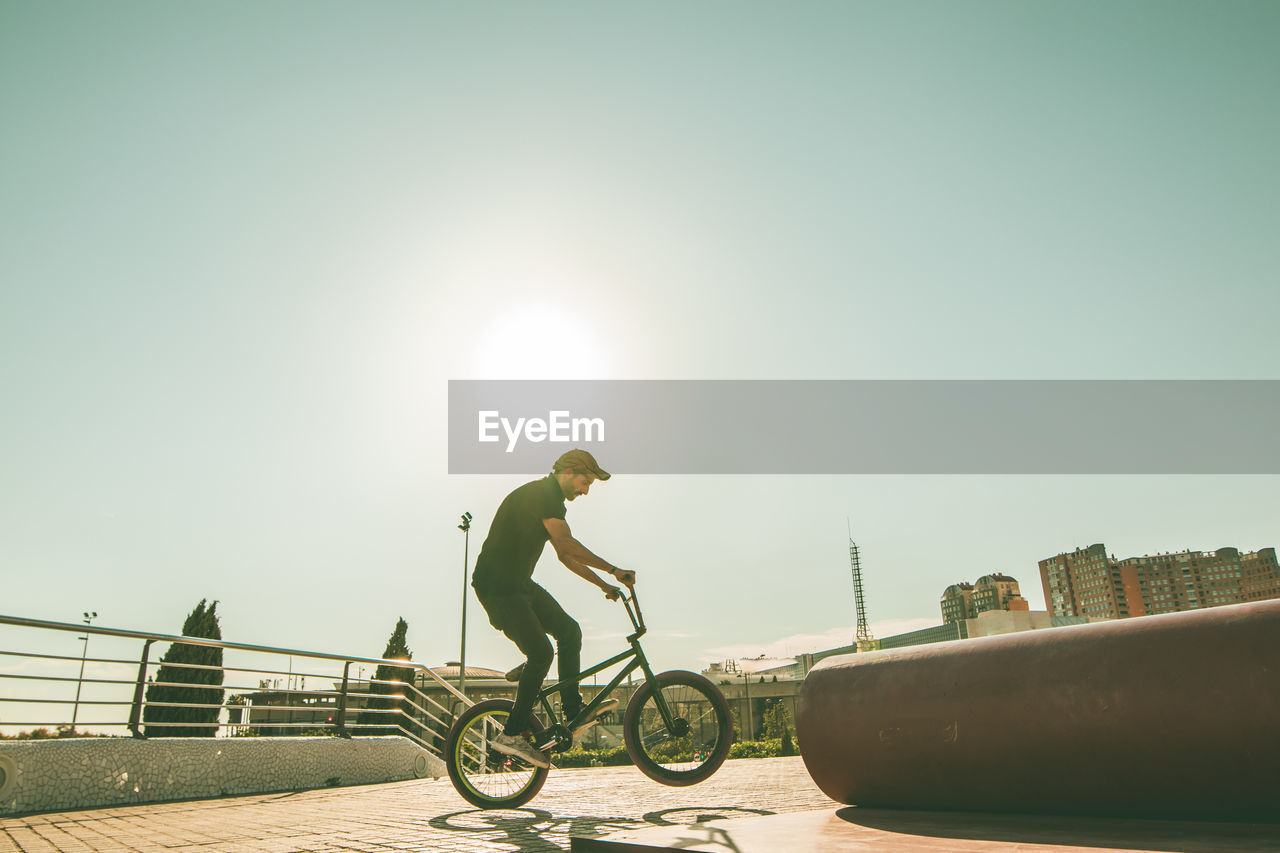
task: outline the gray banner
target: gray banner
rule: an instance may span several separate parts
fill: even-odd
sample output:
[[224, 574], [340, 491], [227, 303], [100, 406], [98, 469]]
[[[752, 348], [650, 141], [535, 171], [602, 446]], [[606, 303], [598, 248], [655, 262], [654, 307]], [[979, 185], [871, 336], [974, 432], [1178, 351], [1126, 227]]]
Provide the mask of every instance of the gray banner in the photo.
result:
[[455, 380], [449, 382], [449, 473], [454, 474], [536, 474], [548, 472], [554, 459], [573, 446], [589, 449], [608, 472], [633, 474], [1280, 474], [1280, 380], [1140, 381], [935, 381], [717, 380], [523, 381]]

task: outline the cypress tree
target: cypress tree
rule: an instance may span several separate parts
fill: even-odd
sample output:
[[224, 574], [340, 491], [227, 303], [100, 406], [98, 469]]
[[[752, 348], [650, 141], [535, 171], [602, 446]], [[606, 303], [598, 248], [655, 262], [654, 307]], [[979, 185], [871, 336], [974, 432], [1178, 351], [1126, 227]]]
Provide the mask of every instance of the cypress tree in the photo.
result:
[[[357, 734], [372, 735], [386, 735], [396, 733], [386, 726], [406, 726], [406, 717], [410, 717], [412, 709], [407, 703], [408, 687], [413, 685], [414, 669], [410, 667], [397, 667], [381, 663], [375, 671], [374, 680], [369, 689], [375, 696], [368, 699], [367, 708], [372, 709], [400, 710], [401, 714], [379, 713], [360, 713]], [[412, 654], [407, 644], [407, 622], [401, 617], [397, 622], [381, 657], [390, 660], [412, 660]]]
[[[223, 694], [222, 649], [174, 642], [162, 657], [153, 683], [147, 687], [143, 719], [146, 724], [145, 737], [214, 737], [217, 733], [217, 726]], [[219, 619], [216, 613], [217, 600], [206, 608], [206, 599], [202, 600], [184, 621], [181, 635], [221, 640]], [[202, 708], [172, 707], [154, 703], [176, 703], [209, 705], [214, 707]], [[217, 667], [213, 669], [192, 668], [188, 665]], [[184, 723], [189, 725], [154, 725], [158, 723]]]
[[786, 706], [779, 700], [769, 700], [768, 706], [763, 715], [763, 722], [764, 734], [766, 738], [783, 738], [789, 735], [791, 723], [791, 715]]

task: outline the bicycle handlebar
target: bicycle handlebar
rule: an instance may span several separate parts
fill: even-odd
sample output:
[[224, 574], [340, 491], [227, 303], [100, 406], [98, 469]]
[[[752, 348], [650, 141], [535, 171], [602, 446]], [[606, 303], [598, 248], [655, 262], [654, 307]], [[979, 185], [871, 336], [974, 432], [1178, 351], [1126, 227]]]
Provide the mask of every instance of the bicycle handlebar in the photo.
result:
[[638, 635], [645, 633], [646, 629], [637, 594], [634, 585], [628, 585], [629, 596], [627, 592], [621, 592], [620, 598], [635, 628]]

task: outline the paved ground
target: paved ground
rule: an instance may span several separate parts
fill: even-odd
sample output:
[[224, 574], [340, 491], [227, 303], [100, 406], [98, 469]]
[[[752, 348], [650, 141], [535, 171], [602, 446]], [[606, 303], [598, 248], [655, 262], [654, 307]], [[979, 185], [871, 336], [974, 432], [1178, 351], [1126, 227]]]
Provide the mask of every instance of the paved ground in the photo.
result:
[[458, 796], [447, 779], [39, 815], [0, 819], [0, 853], [131, 851], [199, 851], [203, 853], [293, 853], [297, 851], [379, 853], [386, 851], [567, 851], [572, 836], [604, 835], [621, 830], [692, 823], [714, 817], [730, 818], [838, 807], [812, 784], [800, 757], [728, 761], [707, 783], [676, 789], [652, 782], [631, 767], [552, 771], [542, 792], [522, 810], [490, 812], [476, 810]]

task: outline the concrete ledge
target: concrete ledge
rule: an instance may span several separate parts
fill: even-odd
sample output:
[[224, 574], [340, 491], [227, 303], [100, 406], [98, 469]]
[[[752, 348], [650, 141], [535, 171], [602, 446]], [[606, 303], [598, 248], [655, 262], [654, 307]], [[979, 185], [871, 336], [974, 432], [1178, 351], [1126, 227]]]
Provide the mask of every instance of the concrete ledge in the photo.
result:
[[1280, 599], [827, 658], [809, 671], [800, 693], [795, 722], [801, 754], [815, 784], [834, 801], [862, 807], [1104, 815], [1197, 820], [1271, 820], [1280, 809]]
[[172, 738], [148, 740], [101, 738], [7, 742], [0, 745], [0, 815], [260, 793], [388, 782], [447, 775], [443, 762], [404, 737], [387, 736], [345, 739], [325, 737], [251, 738]]

